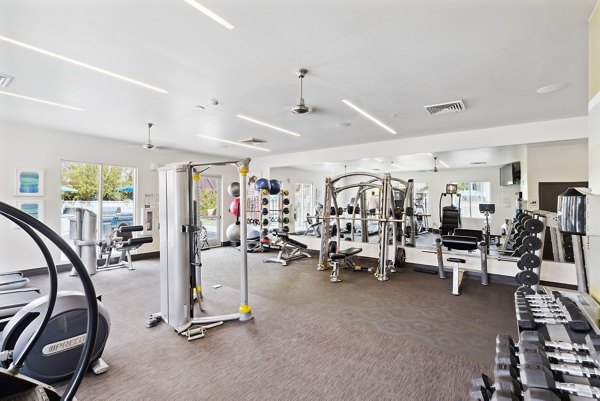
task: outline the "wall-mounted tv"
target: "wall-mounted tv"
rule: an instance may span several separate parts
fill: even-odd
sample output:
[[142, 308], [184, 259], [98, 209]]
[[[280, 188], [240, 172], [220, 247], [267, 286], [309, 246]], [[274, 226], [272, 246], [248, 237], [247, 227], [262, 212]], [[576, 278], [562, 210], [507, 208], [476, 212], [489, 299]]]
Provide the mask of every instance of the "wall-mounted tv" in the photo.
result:
[[507, 186], [516, 184], [520, 184], [521, 180], [521, 171], [520, 162], [514, 162], [501, 167], [500, 172], [500, 185]]

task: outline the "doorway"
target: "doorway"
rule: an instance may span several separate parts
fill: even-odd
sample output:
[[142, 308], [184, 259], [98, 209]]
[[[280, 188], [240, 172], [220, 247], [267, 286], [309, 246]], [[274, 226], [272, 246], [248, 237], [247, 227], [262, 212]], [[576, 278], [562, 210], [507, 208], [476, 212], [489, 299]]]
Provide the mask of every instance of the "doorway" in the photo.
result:
[[221, 220], [222, 216], [221, 207], [221, 177], [213, 176], [206, 176], [202, 175], [200, 179], [199, 210], [199, 216], [202, 222], [203, 227], [206, 231], [202, 230], [206, 235], [206, 242], [202, 239], [203, 244], [208, 243], [209, 247], [221, 246]]

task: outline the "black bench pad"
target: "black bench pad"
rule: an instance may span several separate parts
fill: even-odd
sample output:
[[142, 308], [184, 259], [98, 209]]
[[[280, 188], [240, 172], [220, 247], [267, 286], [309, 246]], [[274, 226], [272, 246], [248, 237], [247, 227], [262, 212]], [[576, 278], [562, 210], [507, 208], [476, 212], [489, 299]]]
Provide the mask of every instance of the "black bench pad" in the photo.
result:
[[476, 237], [465, 236], [451, 235], [446, 235], [442, 236], [442, 245], [450, 249], [465, 250], [474, 250], [478, 249], [478, 241]]
[[360, 253], [361, 251], [362, 253], [362, 248], [358, 248], [352, 247], [353, 248], [343, 249], [345, 250], [340, 250], [339, 253], [340, 254], [344, 255], [346, 257], [352, 256]]

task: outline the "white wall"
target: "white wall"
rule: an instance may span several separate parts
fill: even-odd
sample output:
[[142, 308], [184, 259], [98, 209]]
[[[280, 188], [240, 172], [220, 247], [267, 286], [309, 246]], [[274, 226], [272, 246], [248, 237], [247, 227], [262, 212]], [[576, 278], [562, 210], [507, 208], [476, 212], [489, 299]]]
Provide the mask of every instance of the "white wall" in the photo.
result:
[[533, 210], [538, 209], [539, 201], [539, 182], [555, 182], [588, 181], [588, 140], [584, 140], [547, 142], [549, 143], [527, 144], [527, 193], [528, 209]]
[[[143, 193], [158, 194], [157, 172], [150, 169], [151, 163], [162, 165], [173, 162], [192, 161], [204, 162], [219, 160], [212, 156], [174, 151], [149, 151], [136, 144], [120, 142], [112, 140], [20, 125], [0, 121], [0, 201], [10, 204], [25, 197], [16, 197], [14, 193], [14, 169], [20, 167], [45, 169], [45, 190], [44, 203], [45, 215], [44, 222], [54, 230], [60, 232], [60, 223], [61, 201], [60, 182], [61, 160], [66, 160], [131, 166], [137, 168], [136, 219], [143, 204]], [[5, 218], [0, 218], [0, 272], [43, 267], [45, 263], [39, 251], [23, 230], [17, 229]], [[237, 180], [237, 170], [233, 166], [211, 169], [210, 174], [224, 175], [223, 185], [225, 189], [231, 180]], [[223, 190], [223, 222], [224, 228], [235, 219], [227, 211], [231, 197]], [[139, 248], [141, 253], [159, 250], [157, 235], [156, 242]], [[56, 248], [50, 247], [56, 263], [60, 260], [60, 254]]]

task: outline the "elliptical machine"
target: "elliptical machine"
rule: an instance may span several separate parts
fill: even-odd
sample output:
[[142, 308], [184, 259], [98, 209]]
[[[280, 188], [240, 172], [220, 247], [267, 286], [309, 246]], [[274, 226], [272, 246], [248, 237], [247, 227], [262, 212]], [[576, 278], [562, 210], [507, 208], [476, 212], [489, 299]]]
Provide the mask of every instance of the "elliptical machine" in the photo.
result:
[[[75, 372], [81, 353], [81, 347], [87, 336], [86, 324], [87, 304], [85, 295], [78, 291], [59, 291], [52, 299], [46, 296], [36, 298], [24, 306], [11, 317], [0, 319], [0, 367], [9, 368], [24, 351], [40, 326], [44, 321], [45, 329], [39, 335], [35, 344], [21, 367], [21, 372], [32, 378], [47, 383], [52, 383], [66, 380]], [[110, 330], [110, 319], [107, 308], [97, 299], [96, 303], [99, 316], [90, 367], [97, 374], [107, 371], [108, 366], [101, 358]], [[48, 250], [46, 261], [49, 267], [54, 265]], [[45, 314], [50, 307], [52, 314], [45, 320]], [[80, 274], [74, 262], [73, 270]], [[25, 225], [35, 235], [32, 229]]]
[[[64, 253], [75, 268], [81, 279], [85, 293], [85, 305], [84, 314], [79, 319], [84, 329], [83, 338], [71, 348], [64, 351], [68, 354], [77, 353], [77, 363], [72, 369], [71, 380], [62, 396], [62, 400], [72, 400], [82, 380], [91, 361], [95, 345], [98, 341], [99, 324], [98, 303], [92, 282], [81, 261], [65, 241], [48, 227], [29, 215], [0, 201], [0, 214], [7, 218], [20, 227], [34, 240], [44, 256], [48, 267], [50, 282], [50, 293], [45, 299], [45, 307], [23, 324], [30, 326], [36, 326], [27, 338], [20, 338], [23, 346], [19, 349], [4, 351], [0, 353], [3, 358], [10, 357], [11, 361], [7, 368], [0, 368], [0, 399], [41, 399], [53, 401], [61, 399], [58, 393], [50, 386], [25, 375], [23, 367], [29, 367], [31, 355], [38, 349], [45, 349], [50, 345], [41, 340], [46, 333], [50, 321], [55, 314], [55, 308], [58, 296], [57, 270], [51, 255], [46, 245], [34, 229], [52, 242]], [[59, 359], [54, 362], [60, 364]]]

